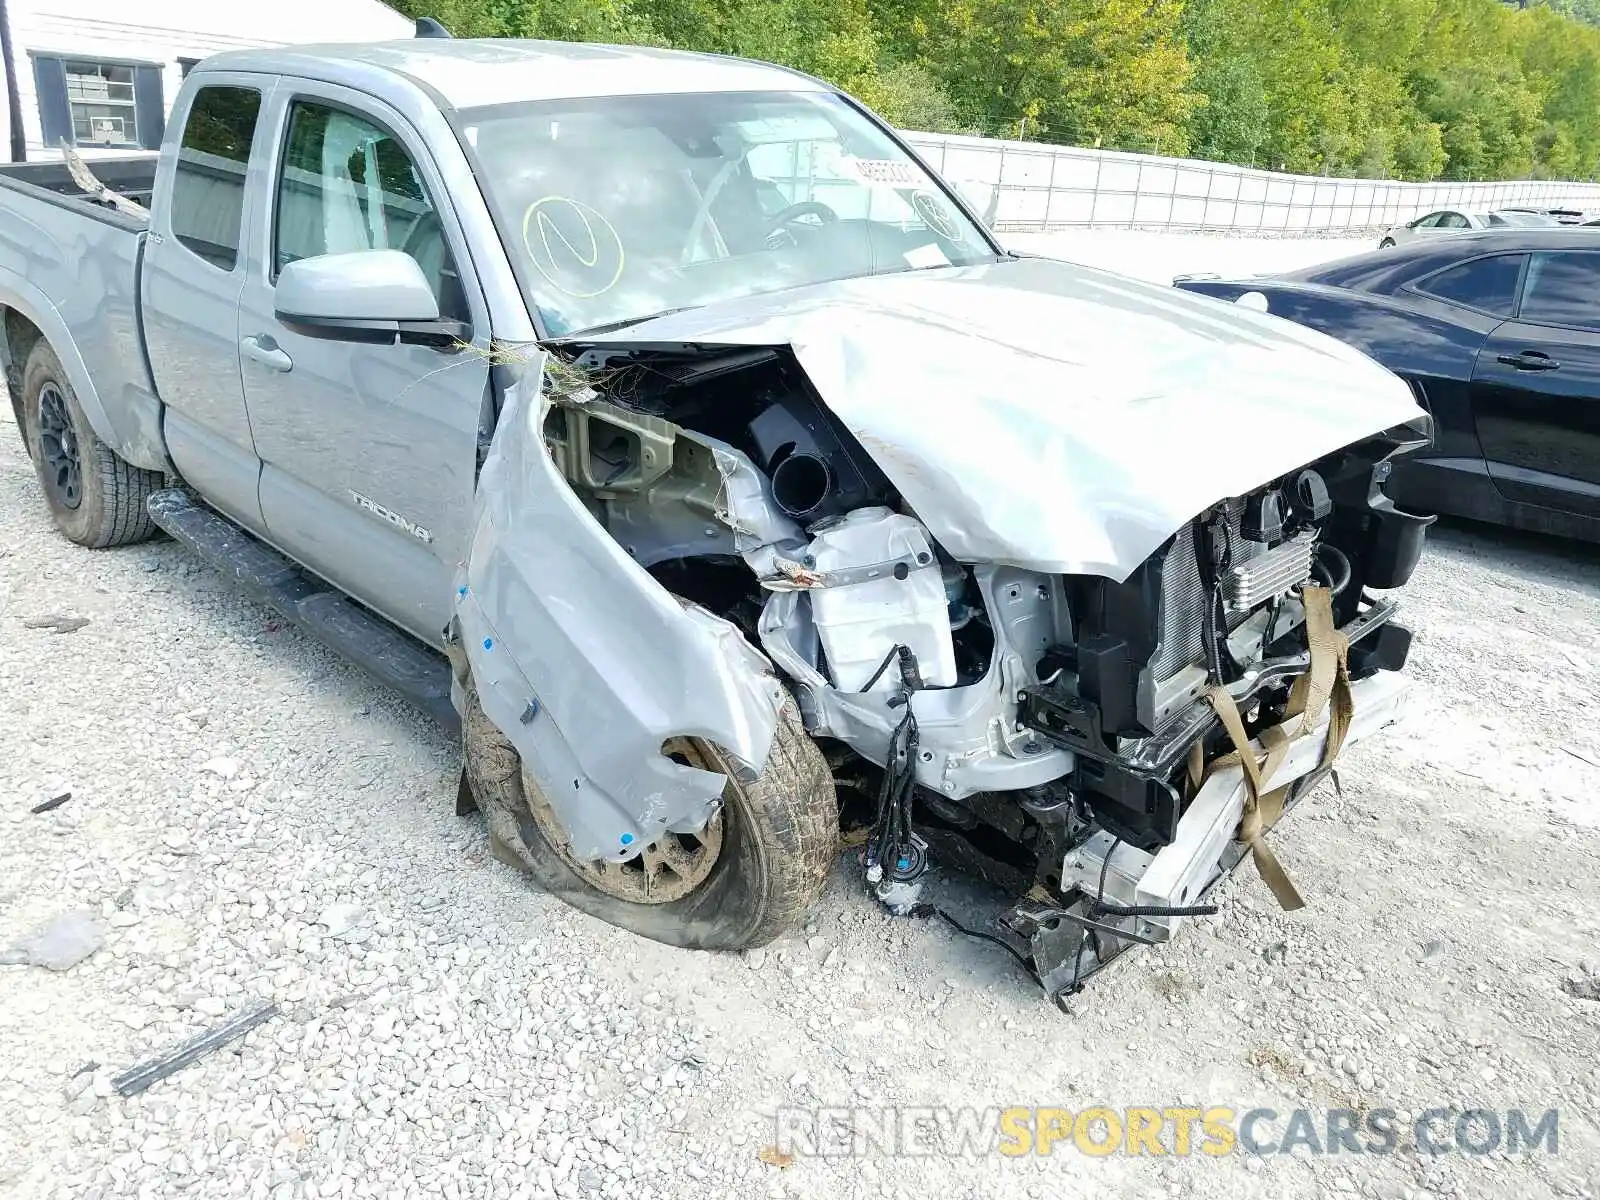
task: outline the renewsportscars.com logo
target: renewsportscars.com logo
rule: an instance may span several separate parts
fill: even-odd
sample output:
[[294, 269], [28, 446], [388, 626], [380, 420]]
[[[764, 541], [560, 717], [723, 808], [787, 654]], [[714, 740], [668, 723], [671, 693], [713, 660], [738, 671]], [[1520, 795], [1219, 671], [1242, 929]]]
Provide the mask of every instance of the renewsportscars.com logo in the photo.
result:
[[1397, 1109], [1296, 1109], [1154, 1106], [1113, 1107], [1098, 1105], [1080, 1109], [1016, 1106], [1006, 1108], [860, 1107], [782, 1108], [776, 1112], [776, 1148], [787, 1155], [827, 1157], [900, 1156], [1025, 1157], [1065, 1152], [1090, 1156], [1226, 1156], [1241, 1152], [1264, 1157], [1300, 1151], [1316, 1155], [1383, 1155], [1409, 1151], [1426, 1155], [1559, 1152], [1559, 1114], [1555, 1108], [1539, 1112], [1437, 1106], [1403, 1118]]

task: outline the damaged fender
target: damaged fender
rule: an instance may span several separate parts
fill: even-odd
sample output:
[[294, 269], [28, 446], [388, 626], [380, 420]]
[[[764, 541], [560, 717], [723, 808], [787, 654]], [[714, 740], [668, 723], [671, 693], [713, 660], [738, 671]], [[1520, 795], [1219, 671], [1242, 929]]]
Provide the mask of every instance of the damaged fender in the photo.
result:
[[761, 771], [770, 749], [784, 692], [770, 665], [731, 624], [670, 594], [612, 540], [574, 494], [545, 450], [542, 431], [550, 401], [539, 391], [543, 355], [506, 389], [502, 413], [478, 483], [473, 537], [455, 594], [456, 635], [484, 712], [520, 753], [524, 770], [538, 786], [567, 832], [578, 857], [624, 861], [665, 831], [692, 833], [702, 829], [720, 804], [724, 776], [678, 763], [662, 753], [663, 743], [678, 736], [712, 741], [753, 772]]

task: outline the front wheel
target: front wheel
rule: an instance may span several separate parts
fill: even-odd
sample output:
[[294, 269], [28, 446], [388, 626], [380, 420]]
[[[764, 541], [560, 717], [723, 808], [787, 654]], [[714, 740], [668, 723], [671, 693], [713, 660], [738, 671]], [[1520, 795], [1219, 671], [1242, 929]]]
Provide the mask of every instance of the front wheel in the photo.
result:
[[152, 536], [156, 528], [146, 509], [147, 498], [165, 485], [162, 473], [137, 468], [120, 458], [94, 434], [55, 351], [41, 338], [29, 353], [23, 373], [22, 401], [23, 433], [53, 520], [62, 534], [80, 546], [103, 548], [139, 542]]
[[509, 741], [488, 719], [470, 689], [463, 727], [465, 766], [474, 797], [486, 816], [495, 855], [533, 877], [541, 887], [584, 912], [623, 929], [678, 947], [733, 951], [763, 945], [803, 919], [821, 893], [839, 851], [838, 809], [833, 781], [823, 755], [802, 728], [795, 703], [786, 697], [766, 765], [758, 776], [738, 768], [718, 746], [696, 739], [683, 739], [666, 748], [683, 762], [727, 776], [721, 810], [696, 837], [666, 833], [621, 864], [586, 861], [575, 856], [547, 799]]
[[1394, 239], [1386, 237], [1379, 242], [1379, 249], [1387, 249], [1395, 247], [1396, 243]]

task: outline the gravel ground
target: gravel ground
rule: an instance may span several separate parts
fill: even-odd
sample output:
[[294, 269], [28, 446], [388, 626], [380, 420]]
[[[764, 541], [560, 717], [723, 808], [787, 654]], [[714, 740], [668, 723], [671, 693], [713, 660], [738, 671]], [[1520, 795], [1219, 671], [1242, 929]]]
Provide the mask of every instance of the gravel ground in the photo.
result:
[[[0, 1195], [254, 1196], [1001, 1197], [1592, 1196], [1600, 1169], [1600, 1002], [1575, 996], [1597, 965], [1600, 912], [1600, 557], [1595, 550], [1462, 527], [1441, 527], [1408, 595], [1417, 701], [1404, 729], [1346, 755], [1342, 798], [1325, 785], [1274, 838], [1311, 907], [1286, 917], [1248, 867], [1221, 890], [1222, 911], [1164, 950], [1125, 957], [1061, 1015], [994, 948], [876, 910], [843, 862], [810, 925], [747, 957], [679, 952], [633, 938], [563, 908], [489, 856], [481, 819], [453, 816], [457, 758], [450, 739], [327, 651], [235, 593], [171, 542], [92, 554], [55, 536], [18, 441], [0, 434], [0, 704], [10, 735], [0, 763], [0, 949], [63, 913], [86, 913], [103, 947], [70, 970], [0, 967]], [[1097, 1105], [1294, 1107], [1560, 1109], [1559, 1154], [1215, 1157], [905, 1157], [763, 1161], [780, 1106]], [[244, 1038], [129, 1100], [112, 1095], [111, 1076], [261, 996], [282, 1012]], [[73, 632], [28, 627], [56, 615], [88, 619]], [[65, 788], [72, 799], [38, 816], [29, 806]]]

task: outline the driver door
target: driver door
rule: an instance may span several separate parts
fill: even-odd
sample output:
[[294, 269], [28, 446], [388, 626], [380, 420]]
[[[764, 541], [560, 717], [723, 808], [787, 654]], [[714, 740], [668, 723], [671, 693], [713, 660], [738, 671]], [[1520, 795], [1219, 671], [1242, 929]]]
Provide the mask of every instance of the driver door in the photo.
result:
[[460, 342], [472, 342], [475, 327], [485, 348], [489, 322], [474, 281], [458, 267], [469, 262], [441, 181], [421, 140], [399, 115], [346, 88], [308, 84], [279, 89], [268, 117], [275, 125], [276, 145], [240, 311], [239, 334], [245, 397], [261, 467], [260, 505], [269, 538], [286, 553], [430, 644], [438, 644], [451, 613], [451, 581], [470, 534], [481, 416], [488, 388], [488, 353], [479, 346], [409, 343], [357, 329], [334, 332], [287, 326], [275, 314], [275, 288], [279, 272], [291, 260], [382, 248], [403, 251], [417, 261], [433, 289], [442, 316], [459, 322]]

